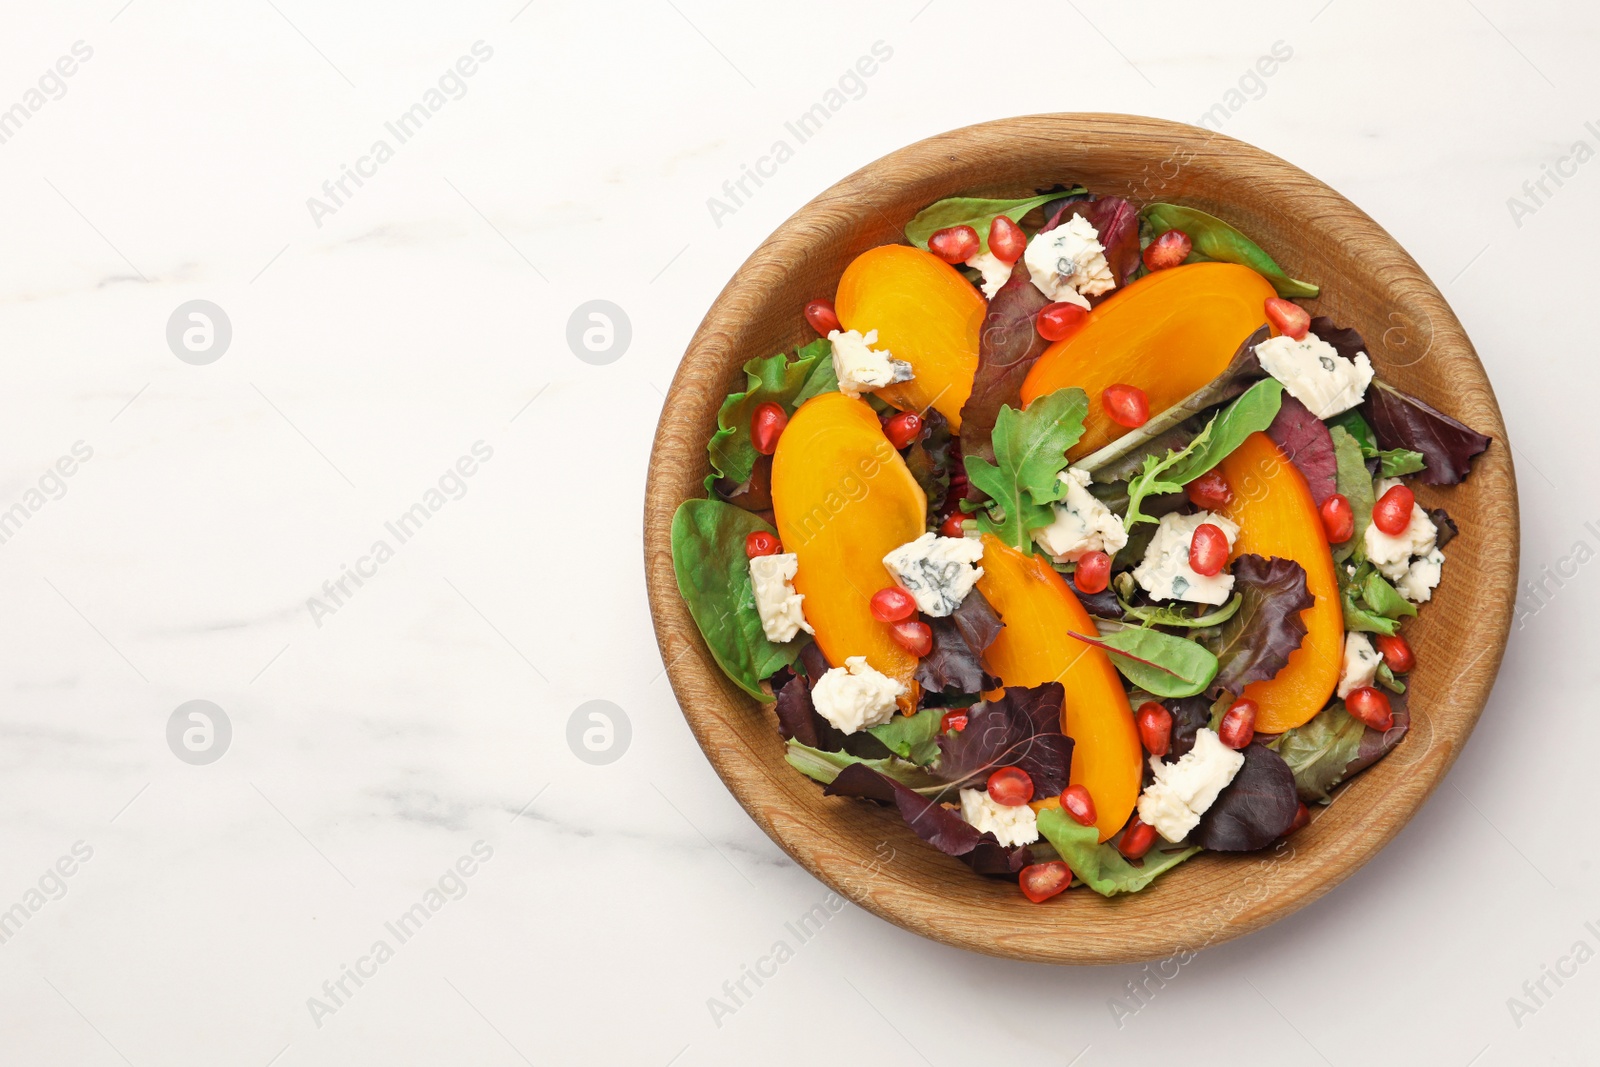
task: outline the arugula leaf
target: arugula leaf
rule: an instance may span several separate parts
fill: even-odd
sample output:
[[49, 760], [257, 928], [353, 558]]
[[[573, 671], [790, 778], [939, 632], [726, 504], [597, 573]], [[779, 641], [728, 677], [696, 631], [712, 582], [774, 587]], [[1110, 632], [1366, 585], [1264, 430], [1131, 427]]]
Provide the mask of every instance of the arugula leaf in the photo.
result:
[[1314, 604], [1304, 568], [1292, 559], [1244, 554], [1235, 559], [1233, 570], [1236, 591], [1244, 604], [1208, 644], [1219, 660], [1219, 669], [1210, 691], [1214, 697], [1225, 691], [1237, 696], [1247, 685], [1275, 677], [1287, 663], [1289, 656], [1300, 647], [1309, 629], [1300, 614]]
[[1161, 874], [1201, 851], [1198, 847], [1171, 849], [1153, 848], [1143, 859], [1141, 866], [1134, 867], [1108, 842], [1101, 845], [1096, 827], [1079, 825], [1059, 808], [1047, 808], [1039, 811], [1037, 821], [1040, 832], [1058, 852], [1076, 877], [1095, 892], [1107, 897], [1142, 890]]
[[1269, 378], [1254, 384], [1220, 413], [1182, 450], [1170, 452], [1165, 458], [1147, 457], [1142, 472], [1129, 482], [1129, 502], [1123, 525], [1129, 529], [1143, 522], [1156, 522], [1155, 518], [1139, 510], [1143, 499], [1149, 495], [1179, 492], [1187, 484], [1214, 467], [1253, 433], [1266, 430], [1278, 415], [1284, 394], [1282, 383]]
[[896, 756], [925, 767], [940, 755], [937, 741], [944, 712], [943, 708], [926, 708], [911, 716], [897, 715], [888, 723], [868, 728], [868, 732], [884, 745]]
[[1221, 625], [1233, 617], [1239, 610], [1243, 599], [1241, 594], [1236, 593], [1227, 603], [1204, 615], [1198, 614], [1200, 607], [1194, 608], [1195, 614], [1190, 614], [1180, 607], [1164, 605], [1134, 605], [1119, 599], [1119, 604], [1125, 617], [1134, 619], [1144, 626], [1164, 626], [1197, 629]]
[[1096, 475], [1097, 482], [1126, 480], [1139, 470], [1141, 454], [1161, 454], [1168, 449], [1188, 443], [1195, 434], [1183, 426], [1208, 409], [1215, 407], [1243, 393], [1253, 382], [1266, 377], [1255, 351], [1256, 346], [1270, 338], [1270, 329], [1264, 324], [1242, 342], [1227, 366], [1216, 378], [1175, 405], [1153, 417], [1141, 427], [1124, 435], [1073, 464]]
[[1361, 410], [1373, 427], [1378, 445], [1387, 450], [1410, 450], [1421, 454], [1426, 462], [1418, 480], [1431, 485], [1455, 484], [1469, 476], [1472, 458], [1487, 449], [1491, 439], [1419, 400], [1374, 379], [1368, 390]]
[[1136, 686], [1159, 697], [1174, 698], [1193, 696], [1205, 690], [1218, 672], [1218, 659], [1213, 653], [1195, 641], [1151, 629], [1130, 628], [1095, 636], [1085, 635], [1069, 631], [1070, 636], [1106, 651], [1121, 674]]
[[1329, 803], [1331, 790], [1338, 784], [1374, 763], [1401, 742], [1409, 727], [1409, 714], [1402, 700], [1391, 698], [1395, 724], [1387, 732], [1370, 729], [1349, 715], [1343, 703], [1336, 701], [1306, 723], [1286, 731], [1276, 741], [1276, 749], [1293, 774], [1300, 799], [1307, 803]]
[[960, 225], [970, 225], [977, 231], [981, 251], [988, 251], [988, 233], [994, 218], [1004, 213], [1012, 222], [1018, 222], [1033, 209], [1066, 195], [1084, 193], [1084, 189], [1078, 188], [1064, 194], [1059, 191], [1028, 198], [1013, 200], [955, 197], [938, 201], [923, 209], [905, 225], [906, 239], [917, 248], [928, 250], [928, 238], [939, 230]]
[[1380, 574], [1375, 571], [1366, 577], [1362, 589], [1362, 599], [1373, 612], [1388, 619], [1398, 619], [1402, 617], [1415, 617], [1418, 612], [1416, 606], [1405, 600], [1391, 584]]
[[[728, 395], [718, 412], [717, 427], [707, 445], [713, 474], [707, 477], [706, 486], [709, 492], [718, 475], [740, 485], [749, 479], [759, 457], [750, 439], [751, 417], [759, 404], [769, 401], [778, 402], [790, 414], [805, 399], [827, 389], [816, 378], [822, 371], [818, 363], [827, 364], [824, 377], [832, 375], [831, 343], [824, 339], [819, 339], [797, 349], [792, 359], [782, 353], [748, 361], [744, 366], [747, 382], [746, 390]], [[837, 389], [836, 377], [830, 388]]]
[[992, 442], [997, 463], [991, 463], [979, 456], [963, 457], [970, 483], [993, 499], [979, 523], [982, 528], [1023, 553], [1032, 553], [1032, 530], [1049, 525], [1054, 517], [1051, 503], [1060, 498], [1063, 488], [1056, 476], [1069, 464], [1065, 452], [1081, 438], [1089, 400], [1082, 389], [1067, 388], [1039, 397], [1022, 412], [1004, 405], [997, 416]]
[[1363, 453], [1357, 437], [1343, 425], [1331, 424], [1329, 433], [1333, 443], [1337, 469], [1336, 482], [1337, 492], [1346, 497], [1352, 509], [1354, 520], [1352, 538], [1333, 548], [1333, 558], [1340, 564], [1353, 556], [1358, 562], [1365, 558], [1364, 533], [1370, 522], [1375, 500], [1372, 478], [1363, 460]]
[[1270, 281], [1281, 298], [1313, 298], [1319, 295], [1319, 286], [1291, 278], [1262, 249], [1235, 227], [1214, 216], [1194, 208], [1168, 203], [1154, 203], [1146, 206], [1140, 216], [1155, 237], [1175, 228], [1188, 235], [1193, 243], [1193, 250], [1186, 263], [1209, 259], [1239, 264], [1252, 268]]
[[1299, 802], [1294, 774], [1279, 753], [1257, 742], [1243, 749], [1244, 763], [1228, 786], [1223, 789], [1213, 804], [1202, 816], [1193, 839], [1204, 848], [1219, 851], [1252, 851], [1266, 847], [1287, 832], [1298, 810]]
[[744, 545], [747, 535], [758, 530], [776, 535], [774, 530], [753, 513], [717, 500], [684, 500], [675, 513], [672, 526], [673, 561], [678, 587], [715, 660], [732, 681], [761, 702], [775, 699], [761, 689], [760, 681], [792, 663], [807, 641], [800, 639], [777, 645], [766, 638], [756, 606]]

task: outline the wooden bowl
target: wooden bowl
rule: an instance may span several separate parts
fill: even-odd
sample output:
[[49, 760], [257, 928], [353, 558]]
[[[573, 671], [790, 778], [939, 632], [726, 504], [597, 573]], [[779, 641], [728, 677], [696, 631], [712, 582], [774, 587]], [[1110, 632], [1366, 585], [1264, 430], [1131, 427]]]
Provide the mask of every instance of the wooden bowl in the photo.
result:
[[[1320, 181], [1266, 152], [1207, 130], [1154, 119], [1108, 114], [1059, 114], [1000, 120], [945, 133], [894, 152], [844, 179], [799, 210], [754, 252], [712, 305], [681, 362], [658, 425], [648, 477], [644, 531], [647, 577], [656, 633], [674, 690], [694, 734], [721, 778], [760, 827], [795, 860], [843, 896], [903, 928], [948, 944], [998, 956], [1062, 963], [1126, 963], [1188, 952], [1253, 931], [1319, 898], [1369, 860], [1409, 820], [1451, 766], [1483, 708], [1507, 640], [1516, 589], [1519, 531], [1514, 472], [1500, 412], [1483, 368], [1450, 307], [1412, 258], [1374, 220]], [[1461, 486], [1417, 489], [1425, 507], [1445, 506], [1460, 525], [1436, 594], [1406, 630], [1419, 661], [1410, 681], [1411, 733], [1391, 755], [1347, 784], [1309, 826], [1267, 852], [1235, 855], [1202, 853], [1137, 894], [1106, 899], [1084, 889], [1035, 906], [1010, 881], [982, 877], [918, 840], [893, 811], [853, 799], [825, 798], [817, 784], [787, 766], [772, 710], [743, 694], [719, 672], [677, 591], [670, 551], [670, 519], [681, 500], [703, 495], [707, 441], [723, 396], [742, 385], [741, 363], [814, 339], [800, 313], [807, 299], [832, 295], [844, 267], [865, 248], [903, 241], [903, 226], [921, 207], [951, 194], [1022, 197], [1065, 180], [1142, 203], [1160, 200], [1192, 205], [1228, 220], [1258, 241], [1293, 276], [1322, 284], [1311, 310], [1362, 331], [1379, 376], [1495, 439]]]

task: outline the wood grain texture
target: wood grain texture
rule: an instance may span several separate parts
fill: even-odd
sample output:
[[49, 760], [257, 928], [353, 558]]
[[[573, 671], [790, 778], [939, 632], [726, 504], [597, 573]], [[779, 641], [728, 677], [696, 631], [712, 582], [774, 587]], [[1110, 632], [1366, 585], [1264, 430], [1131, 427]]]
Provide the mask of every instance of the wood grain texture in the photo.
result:
[[[1504, 425], [1486, 374], [1453, 312], [1412, 258], [1366, 214], [1316, 179], [1266, 152], [1202, 129], [1142, 117], [1065, 113], [1001, 120], [946, 133], [899, 150], [847, 177], [801, 209], [753, 253], [715, 302], [691, 342], [664, 405], [649, 469], [644, 532], [647, 578], [658, 642], [684, 716], [716, 771], [758, 825], [794, 859], [838, 892], [887, 920], [941, 942], [1003, 957], [1072, 964], [1134, 962], [1207, 946], [1253, 931], [1310, 903], [1348, 877], [1396, 835], [1449, 770], [1482, 710], [1500, 662], [1513, 616], [1519, 537], [1515, 478]], [[1164, 199], [1219, 214], [1258, 240], [1292, 276], [1320, 282], [1323, 294], [1310, 308], [1363, 332], [1379, 376], [1495, 438], [1463, 486], [1416, 489], [1424, 507], [1445, 506], [1461, 525], [1435, 597], [1406, 629], [1419, 661], [1411, 682], [1412, 733], [1392, 755], [1344, 787], [1334, 803], [1275, 852], [1236, 856], [1201, 854], [1135, 896], [1109, 899], [1077, 890], [1042, 906], [1029, 904], [1008, 881], [983, 878], [920, 842], [892, 812], [853, 800], [831, 799], [784, 763], [774, 715], [721, 676], [677, 592], [670, 552], [670, 521], [679, 502], [702, 493], [708, 439], [722, 398], [740, 383], [741, 363], [813, 339], [799, 312], [807, 299], [832, 294], [845, 265], [865, 248], [901, 240], [902, 225], [924, 205], [950, 195], [1022, 196], [1066, 180], [1141, 203]]]

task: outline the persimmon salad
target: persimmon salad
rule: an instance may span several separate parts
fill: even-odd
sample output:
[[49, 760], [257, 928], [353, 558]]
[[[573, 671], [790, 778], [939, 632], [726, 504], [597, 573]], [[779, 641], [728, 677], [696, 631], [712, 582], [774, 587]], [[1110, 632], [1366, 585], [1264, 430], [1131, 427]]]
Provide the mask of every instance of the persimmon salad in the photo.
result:
[[1104, 895], [1137, 891], [1197, 852], [1262, 850], [1305, 825], [1333, 788], [1391, 751], [1406, 735], [1405, 677], [1416, 661], [1402, 629], [1439, 586], [1455, 524], [1443, 509], [1425, 510], [1407, 483], [1457, 484], [1491, 439], [1375, 377], [1363, 337], [1301, 307], [1319, 288], [1288, 276], [1262, 248], [1225, 221], [1185, 205], [1147, 204], [1064, 187], [1017, 201], [957, 197], [929, 205], [905, 226], [906, 243], [871, 248], [847, 265], [834, 295], [802, 309], [818, 340], [744, 365], [745, 388], [726, 397], [708, 445], [707, 497], [682, 503], [671, 530], [678, 586], [713, 656], [734, 684], [774, 708], [788, 763], [835, 795], [890, 805], [924, 841], [982, 874], [1010, 879], [1035, 903], [1079, 884]]

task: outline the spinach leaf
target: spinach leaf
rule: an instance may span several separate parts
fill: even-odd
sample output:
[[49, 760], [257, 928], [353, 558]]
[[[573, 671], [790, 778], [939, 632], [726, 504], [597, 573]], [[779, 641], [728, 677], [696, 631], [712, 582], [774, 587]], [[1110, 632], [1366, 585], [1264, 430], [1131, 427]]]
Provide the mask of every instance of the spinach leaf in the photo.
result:
[[1243, 443], [1250, 434], [1266, 430], [1277, 416], [1284, 396], [1282, 384], [1274, 379], [1265, 379], [1253, 385], [1221, 412], [1182, 450], [1171, 452], [1164, 458], [1147, 457], [1142, 472], [1129, 482], [1129, 502], [1124, 524], [1129, 529], [1142, 522], [1155, 522], [1155, 518], [1141, 511], [1139, 506], [1145, 497], [1154, 494], [1179, 492], [1187, 484], [1211, 469]]
[[1292, 771], [1300, 799], [1308, 803], [1329, 803], [1331, 790], [1338, 784], [1374, 763], [1401, 742], [1409, 727], [1409, 714], [1402, 700], [1391, 698], [1395, 724], [1387, 732], [1370, 729], [1349, 715], [1342, 702], [1335, 702], [1304, 724], [1286, 731], [1276, 741], [1276, 749]]
[[1332, 549], [1335, 562], [1342, 563], [1353, 556], [1358, 562], [1364, 559], [1364, 532], [1370, 523], [1375, 500], [1373, 481], [1363, 459], [1363, 454], [1358, 440], [1344, 425], [1330, 425], [1330, 438], [1333, 443], [1337, 469], [1336, 487], [1338, 492], [1346, 498], [1352, 509], [1354, 519], [1352, 537]]
[[1368, 390], [1361, 410], [1374, 429], [1378, 445], [1387, 450], [1400, 449], [1419, 452], [1426, 462], [1418, 480], [1431, 485], [1455, 484], [1465, 479], [1470, 472], [1471, 459], [1488, 448], [1491, 439], [1426, 404], [1375, 379]]
[[[802, 397], [820, 371], [819, 364], [827, 364], [826, 375], [832, 375], [831, 343], [820, 338], [796, 350], [792, 359], [783, 353], [751, 360], [743, 366], [748, 381], [745, 391], [730, 394], [722, 404], [717, 417], [717, 428], [707, 445], [713, 473], [705, 482], [709, 491], [718, 476], [741, 485], [749, 479], [759, 456], [750, 439], [751, 418], [757, 406], [766, 401], [778, 402], [789, 413], [811, 394]], [[831, 388], [838, 388], [835, 378]], [[818, 385], [816, 391], [826, 391]]]
[[1095, 892], [1107, 897], [1142, 890], [1161, 874], [1201, 851], [1198, 847], [1154, 849], [1144, 857], [1140, 866], [1135, 867], [1109, 843], [1100, 844], [1095, 826], [1081, 826], [1058, 808], [1045, 808], [1038, 813], [1038, 830], [1061, 856], [1076, 877]]
[[1203, 814], [1193, 839], [1204, 848], [1219, 851], [1253, 851], [1271, 844], [1287, 832], [1297, 813], [1299, 804], [1294, 774], [1280, 754], [1260, 743], [1252, 743], [1243, 750], [1244, 763], [1228, 786], [1223, 789], [1212, 806]]
[[991, 438], [1000, 411], [1005, 404], [1020, 406], [1020, 390], [1029, 370], [1050, 344], [1035, 329], [1036, 315], [1050, 301], [1031, 281], [1027, 269], [1016, 269], [991, 300], [980, 331], [978, 361], [970, 395], [961, 408], [961, 438], [963, 453], [994, 461]]
[[1217, 656], [1219, 668], [1209, 693], [1214, 697], [1226, 692], [1238, 696], [1247, 685], [1275, 677], [1287, 663], [1289, 656], [1300, 647], [1309, 629], [1300, 614], [1314, 605], [1314, 597], [1308, 590], [1305, 568], [1292, 559], [1243, 554], [1233, 563], [1234, 586], [1243, 606], [1207, 644]]
[[1106, 651], [1119, 672], [1136, 686], [1159, 697], [1174, 698], [1193, 696], [1205, 690], [1218, 672], [1218, 660], [1214, 654], [1195, 641], [1151, 629], [1130, 628], [1095, 636], [1085, 635], [1069, 631], [1070, 636]]
[[[1033, 197], [1014, 200], [955, 197], [941, 200], [923, 209], [905, 225], [906, 239], [917, 248], [928, 250], [928, 238], [939, 230], [960, 225], [971, 225], [976, 231], [980, 241], [980, 251], [988, 251], [988, 233], [994, 218], [1004, 213], [1012, 222], [1018, 222], [1033, 209], [1062, 196], [1059, 191]], [[1079, 188], [1070, 191], [1069, 195], [1085, 192]]]
[[1175, 228], [1188, 235], [1193, 243], [1193, 251], [1187, 262], [1209, 259], [1239, 264], [1252, 268], [1270, 281], [1281, 298], [1315, 298], [1319, 293], [1319, 286], [1291, 278], [1256, 244], [1233, 226], [1198, 209], [1167, 203], [1146, 205], [1141, 215], [1155, 237]]
[[1161, 455], [1169, 449], [1178, 448], [1192, 440], [1199, 427], [1187, 431], [1184, 426], [1208, 409], [1232, 399], [1245, 391], [1253, 382], [1266, 377], [1255, 351], [1256, 346], [1270, 338], [1270, 329], [1264, 324], [1242, 342], [1227, 366], [1216, 378], [1174, 406], [1151, 418], [1148, 422], [1078, 461], [1075, 465], [1095, 475], [1097, 482], [1123, 481], [1138, 472], [1143, 454]]
[[754, 514], [722, 501], [696, 499], [684, 501], [675, 512], [672, 527], [672, 547], [675, 573], [680, 592], [716, 661], [730, 679], [758, 700], [769, 701], [774, 698], [761, 689], [760, 681], [792, 663], [806, 642], [801, 638], [779, 645], [766, 639], [756, 606], [744, 544], [746, 536], [754, 531], [776, 532]]
[[1362, 599], [1373, 612], [1388, 619], [1397, 619], [1408, 616], [1413, 617], [1418, 613], [1416, 606], [1405, 600], [1391, 584], [1380, 574], [1375, 571], [1366, 577], [1362, 589]]
[[838, 379], [832, 359], [831, 344], [825, 337], [797, 351], [802, 352], [817, 350], [818, 356], [800, 389], [789, 403], [791, 410], [797, 409], [808, 400], [823, 393], [839, 391]]
[[1360, 448], [1364, 458], [1371, 458], [1378, 454], [1376, 439], [1369, 424], [1362, 416], [1359, 408], [1352, 408], [1326, 421], [1331, 431], [1334, 427], [1342, 429], [1354, 439]]
[[993, 499], [979, 526], [1021, 552], [1032, 553], [1032, 530], [1046, 526], [1055, 518], [1051, 503], [1060, 498], [1063, 488], [1056, 477], [1067, 465], [1066, 451], [1081, 438], [1089, 400], [1083, 390], [1069, 387], [1038, 398], [1022, 412], [1004, 405], [997, 418], [992, 441], [996, 460], [993, 464], [979, 456], [963, 457], [970, 483]]
[[911, 716], [897, 715], [888, 723], [868, 728], [868, 732], [898, 757], [920, 766], [926, 766], [938, 757], [939, 751], [936, 739], [940, 733], [940, 726], [944, 712], [943, 708], [926, 708]]

